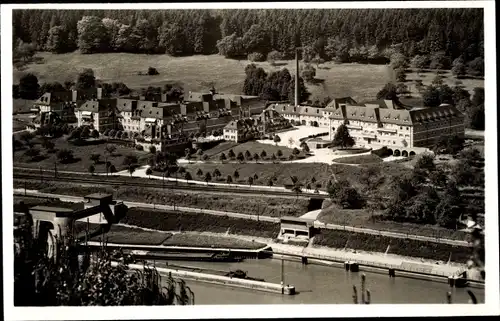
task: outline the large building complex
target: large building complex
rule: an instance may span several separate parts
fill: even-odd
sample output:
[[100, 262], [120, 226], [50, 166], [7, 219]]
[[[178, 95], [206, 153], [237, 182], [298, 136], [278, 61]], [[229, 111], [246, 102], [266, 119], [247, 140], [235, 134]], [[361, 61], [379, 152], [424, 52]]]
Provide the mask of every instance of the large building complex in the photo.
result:
[[223, 133], [223, 138], [228, 141], [241, 142], [251, 139], [262, 137], [268, 134], [271, 134], [284, 129], [289, 128], [292, 126], [289, 120], [284, 117], [274, 110], [264, 110], [259, 115], [255, 115], [230, 121], [224, 128]]
[[357, 103], [350, 97], [333, 100], [329, 105], [324, 108], [307, 106], [295, 106], [287, 104], [270, 104], [266, 110], [273, 110], [279, 113], [285, 118], [297, 124], [328, 128], [330, 141], [334, 138], [335, 131], [341, 124], [345, 124], [357, 145], [362, 146], [382, 145], [389, 147], [431, 147], [436, 140], [444, 136], [464, 136], [464, 115], [453, 106], [444, 104], [438, 107], [430, 108], [414, 108], [408, 109], [398, 106], [389, 100], [385, 100], [361, 104]]

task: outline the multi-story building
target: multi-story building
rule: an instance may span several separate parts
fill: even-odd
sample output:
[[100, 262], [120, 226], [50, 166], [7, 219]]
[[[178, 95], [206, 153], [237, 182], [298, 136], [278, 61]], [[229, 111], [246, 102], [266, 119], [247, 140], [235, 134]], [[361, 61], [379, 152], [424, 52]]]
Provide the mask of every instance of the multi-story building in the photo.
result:
[[228, 141], [241, 142], [254, 138], [263, 136], [274, 133], [277, 131], [291, 127], [291, 122], [273, 110], [263, 110], [260, 114], [249, 117], [243, 117], [239, 119], [230, 121], [223, 129], [223, 138]]
[[290, 121], [301, 124], [328, 128], [330, 140], [333, 139], [336, 129], [342, 124], [346, 125], [351, 136], [355, 139], [356, 145], [365, 146], [380, 145], [390, 147], [431, 147], [436, 140], [444, 136], [451, 136], [455, 135], [464, 137], [464, 115], [453, 106], [444, 104], [438, 107], [428, 108], [404, 108], [395, 104], [389, 100], [385, 100], [360, 104], [356, 103], [352, 98], [348, 97], [334, 100], [324, 108], [305, 106], [295, 106], [284, 104], [272, 104], [268, 106], [268, 110], [274, 110]]
[[45, 93], [38, 99], [34, 102], [31, 110], [35, 113], [32, 122], [35, 128], [45, 125], [53, 124], [58, 122], [67, 123], [76, 123], [77, 119], [75, 113], [75, 109], [84, 102], [89, 99], [101, 99], [102, 88], [94, 88], [87, 90], [75, 90], [59, 92], [49, 92]]
[[77, 120], [77, 126], [88, 126], [101, 132], [107, 129], [117, 129], [118, 127], [120, 115], [117, 109], [117, 99], [98, 99], [88, 100], [82, 104], [76, 109], [75, 113]]

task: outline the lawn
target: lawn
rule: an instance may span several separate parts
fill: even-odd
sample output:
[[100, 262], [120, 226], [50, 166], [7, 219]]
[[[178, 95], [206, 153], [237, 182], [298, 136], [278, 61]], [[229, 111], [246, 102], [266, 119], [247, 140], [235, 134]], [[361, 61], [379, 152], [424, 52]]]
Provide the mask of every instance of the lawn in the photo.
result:
[[370, 155], [360, 155], [347, 157], [339, 158], [338, 158], [333, 161], [337, 163], [354, 164], [369, 164], [380, 163], [384, 161], [379, 156], [372, 154], [368, 154]]
[[[171, 189], [151, 188], [120, 187], [116, 188], [89, 185], [85, 186], [75, 183], [49, 182], [35, 182], [31, 181], [26, 183], [26, 188], [38, 190], [41, 192], [68, 195], [83, 196], [97, 192], [112, 194], [119, 199], [130, 201], [145, 202], [157, 204], [172, 205], [197, 208], [241, 213], [245, 214], [269, 216], [275, 217], [288, 216], [300, 216], [308, 211], [309, 200], [300, 198], [296, 199], [284, 198], [254, 197], [231, 195], [219, 195], [207, 193], [172, 191]], [[24, 184], [16, 180], [14, 183], [14, 188], [24, 188]]]
[[[64, 164], [59, 162], [57, 158], [57, 152], [50, 153], [39, 144], [39, 138], [34, 138], [35, 147], [39, 149], [44, 158], [37, 162], [31, 161], [31, 157], [25, 156], [26, 148], [19, 150], [13, 152], [14, 166], [22, 167], [37, 168], [41, 167], [47, 169], [53, 170], [57, 162], [57, 170], [62, 171], [67, 171], [88, 172], [89, 166], [95, 163], [89, 159], [92, 154], [97, 153], [101, 155], [100, 163], [95, 164], [95, 173], [106, 173], [105, 162], [105, 152], [106, 142], [94, 145], [78, 146], [74, 145], [67, 141], [65, 136], [53, 140], [56, 150], [68, 149], [73, 151], [75, 162]], [[126, 168], [123, 165], [124, 156], [132, 154], [136, 155], [140, 164], [147, 164], [148, 152], [143, 151], [139, 151], [133, 148], [117, 144], [113, 144], [116, 146], [116, 151], [108, 159], [116, 168], [119, 171]]]
[[197, 247], [220, 248], [249, 249], [260, 249], [267, 245], [266, 244], [238, 239], [230, 237], [221, 236], [203, 235], [191, 233], [183, 233], [179, 234], [175, 234], [170, 237], [163, 242], [163, 245], [168, 246], [188, 246]]
[[[283, 155], [281, 158], [283, 160], [288, 160], [288, 158], [292, 153], [293, 149], [286, 147], [260, 143], [255, 141], [250, 141], [238, 144], [231, 142], [226, 142], [222, 143], [215, 147], [206, 151], [205, 154], [210, 155], [210, 160], [214, 160], [219, 161], [219, 155], [224, 153], [229, 161], [228, 153], [231, 148], [236, 156], [241, 152], [244, 156], [246, 151], [250, 152], [252, 156], [256, 153], [260, 156], [262, 151], [265, 151], [267, 155], [264, 160], [270, 161], [273, 153], [277, 156], [279, 149]], [[260, 157], [259, 160], [263, 160]]]
[[433, 237], [448, 238], [458, 240], [466, 240], [466, 233], [461, 231], [456, 231], [444, 228], [438, 226], [409, 223], [403, 223], [381, 220], [377, 219], [376, 216], [382, 213], [376, 212], [374, 214], [375, 219], [372, 219], [371, 213], [366, 209], [346, 209], [340, 208], [335, 204], [323, 209], [319, 215], [318, 218], [321, 222], [334, 224], [351, 226], [370, 229], [419, 235]]
[[280, 228], [278, 223], [242, 219], [198, 213], [182, 213], [170, 211], [160, 211], [148, 209], [131, 208], [123, 219], [121, 223], [165, 231], [190, 231], [205, 232], [226, 233], [255, 236], [260, 237], [273, 238], [277, 237]]
[[12, 113], [14, 114], [21, 113], [25, 113], [30, 112], [30, 110], [35, 100], [22, 99], [18, 98], [20, 99], [13, 99], [13, 103], [12, 106], [13, 108]]
[[471, 254], [471, 248], [465, 247], [406, 239], [401, 239], [382, 236], [336, 230], [321, 230], [320, 234], [315, 236], [314, 241], [314, 245], [324, 246], [341, 249], [346, 248], [357, 250], [385, 253], [389, 245], [389, 254], [392, 254], [444, 261], [448, 261], [451, 253], [451, 261], [458, 262], [466, 262]]
[[[255, 185], [267, 185], [270, 178], [275, 177], [278, 179], [273, 182], [274, 186], [282, 186], [285, 184], [291, 184], [290, 176], [296, 176], [299, 182], [303, 184], [310, 181], [312, 177], [315, 177], [316, 181], [324, 187], [328, 181], [332, 178], [331, 173], [327, 164], [321, 163], [255, 163], [253, 160], [245, 163], [235, 163], [213, 164], [208, 163], [186, 164], [184, 166], [193, 176], [193, 178], [201, 180], [204, 178], [196, 177], [196, 174], [200, 168], [203, 173], [209, 172], [212, 173], [216, 168], [221, 172], [221, 177], [216, 180], [213, 179], [212, 182], [225, 182], [228, 175], [232, 175], [233, 183], [243, 184], [247, 184], [248, 178], [257, 174], [258, 178], [252, 183]], [[237, 170], [239, 174], [239, 178], [235, 180], [234, 173]]]
[[111, 225], [110, 231], [100, 236], [97, 236], [91, 239], [91, 241], [100, 241], [103, 237], [108, 243], [123, 244], [146, 245], [161, 245], [173, 234], [164, 232], [143, 230], [143, 229], [131, 227], [116, 225]]
[[[418, 91], [416, 90], [414, 81], [420, 79], [424, 85], [430, 85], [435, 77], [436, 75], [435, 71], [427, 71], [417, 74], [416, 71], [411, 70], [406, 76], [407, 81], [406, 83], [413, 95], [419, 97]], [[463, 83], [461, 85], [472, 94], [475, 87], [484, 87], [484, 80], [480, 79], [465, 78], [459, 80]], [[442, 76], [443, 83], [448, 85], [451, 87], [457, 86], [456, 85], [457, 78], [449, 71], [445, 71], [441, 76]]]

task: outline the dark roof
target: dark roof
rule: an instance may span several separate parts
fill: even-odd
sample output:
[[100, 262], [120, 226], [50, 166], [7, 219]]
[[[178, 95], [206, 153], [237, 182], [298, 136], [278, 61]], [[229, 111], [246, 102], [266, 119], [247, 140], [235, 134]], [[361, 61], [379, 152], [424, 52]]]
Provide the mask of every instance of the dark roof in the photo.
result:
[[40, 205], [30, 208], [30, 210], [42, 211], [46, 212], [63, 213], [70, 213], [74, 211], [72, 208], [56, 207]]
[[109, 110], [116, 108], [117, 100], [115, 99], [107, 98], [109, 99], [93, 100], [88, 100], [81, 104], [78, 108], [81, 111], [89, 111], [94, 113], [97, 112]]

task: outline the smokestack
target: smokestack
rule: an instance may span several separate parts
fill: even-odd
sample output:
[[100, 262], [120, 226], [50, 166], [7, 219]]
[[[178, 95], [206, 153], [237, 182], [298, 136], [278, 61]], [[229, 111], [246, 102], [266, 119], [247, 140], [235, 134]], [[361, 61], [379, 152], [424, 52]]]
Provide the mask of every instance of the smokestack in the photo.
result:
[[298, 52], [298, 48], [295, 49], [296, 53], [295, 58], [296, 65], [295, 84], [295, 106], [298, 106], [299, 104], [299, 82], [299, 67]]

